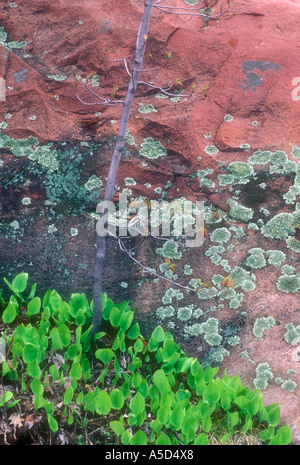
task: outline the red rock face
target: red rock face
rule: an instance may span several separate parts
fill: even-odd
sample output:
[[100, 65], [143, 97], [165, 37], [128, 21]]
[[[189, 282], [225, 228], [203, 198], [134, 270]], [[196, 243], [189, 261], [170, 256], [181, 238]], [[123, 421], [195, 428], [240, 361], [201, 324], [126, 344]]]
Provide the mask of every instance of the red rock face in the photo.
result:
[[[215, 276], [227, 276], [237, 265], [255, 276], [255, 290], [247, 291], [235, 286], [236, 293], [245, 295], [241, 305], [235, 308], [228, 296], [223, 300], [200, 300], [188, 292], [181, 301], [175, 297], [168, 304], [167, 289], [177, 287], [144, 273], [111, 244], [105, 279], [107, 292], [116, 299], [130, 298], [146, 331], [150, 332], [158, 321], [167, 328], [172, 328], [175, 336], [189, 353], [208, 361], [218, 348], [205, 342], [204, 333], [183, 338], [184, 328], [214, 318], [218, 319], [223, 348], [229, 352], [220, 362], [230, 375], [240, 374], [243, 383], [255, 388], [256, 368], [262, 363], [269, 363], [273, 376], [263, 393], [266, 403], [280, 402], [283, 423], [289, 423], [293, 431], [293, 442], [300, 443], [299, 414], [299, 359], [296, 354], [300, 342], [287, 342], [287, 323], [299, 327], [299, 288], [294, 292], [281, 292], [276, 285], [285, 265], [294, 266], [293, 275], [299, 276], [299, 253], [287, 247], [286, 239], [267, 238], [259, 232], [262, 225], [281, 212], [295, 213], [299, 197], [298, 183], [292, 203], [286, 203], [283, 197], [293, 184], [297, 169], [275, 163], [275, 172], [269, 173], [270, 164], [252, 165], [256, 173], [238, 183], [221, 183], [218, 175], [231, 174], [226, 166], [238, 161], [249, 164], [248, 159], [257, 151], [284, 151], [291, 162], [300, 161], [291, 148], [299, 146], [300, 89], [299, 40], [300, 5], [298, 1], [258, 1], [234, 0], [229, 14], [204, 23], [202, 18], [190, 18], [153, 11], [142, 80], [164, 88], [177, 84], [172, 90], [187, 95], [196, 84], [192, 98], [158, 98], [159, 89], [143, 85], [139, 87], [129, 122], [129, 134], [134, 137], [135, 145], [127, 145], [128, 154], [122, 158], [117, 180], [120, 190], [131, 189], [130, 195], [160, 199], [163, 192], [168, 200], [180, 197], [205, 201], [209, 212], [224, 215], [220, 224], [207, 218], [208, 236], [202, 248], [186, 250], [180, 259], [170, 257], [176, 265], [177, 281], [187, 284], [192, 277], [208, 282]], [[68, 201], [64, 181], [83, 186], [92, 175], [100, 176], [104, 186], [114, 138], [117, 134], [121, 106], [106, 107], [99, 104], [97, 96], [87, 91], [81, 81], [94, 71], [97, 76], [89, 81], [89, 89], [102, 97], [109, 97], [117, 85], [119, 89], [115, 98], [124, 97], [129, 79], [122, 59], [133, 55], [143, 4], [135, 0], [84, 1], [78, 0], [38, 0], [27, 2], [20, 0], [15, 8], [8, 1], [1, 4], [0, 24], [4, 29], [0, 35], [0, 77], [5, 80], [5, 99], [0, 99], [0, 130], [12, 140], [26, 139], [32, 135], [42, 147], [53, 144], [53, 153], [48, 165], [30, 158], [35, 150], [17, 156], [11, 151], [12, 143], [1, 144], [2, 197], [1, 208], [5, 228], [1, 236], [2, 276], [16, 275], [22, 265], [43, 288], [51, 286], [68, 293], [77, 290], [88, 294], [92, 288], [94, 224], [89, 216], [80, 218], [78, 205], [86, 198], [74, 192]], [[166, 257], [156, 251], [163, 245], [154, 241], [149, 245], [144, 241], [137, 253], [138, 260], [158, 270]], [[167, 156], [149, 160], [139, 155], [140, 145], [148, 137], [160, 142], [167, 150]], [[73, 155], [64, 159], [57, 143], [65, 143], [67, 150], [76, 145], [77, 155], [92, 144], [97, 146], [76, 166]], [[254, 324], [259, 318], [273, 316], [276, 323], [263, 333], [261, 341], [254, 337]], [[232, 217], [232, 199], [255, 212], [252, 220]], [[203, 316], [188, 321], [178, 318], [179, 310], [188, 304], [203, 310]], [[266, 265], [256, 268], [248, 265], [249, 249], [262, 248]], [[230, 243], [221, 243], [212, 241], [214, 229], [225, 226], [231, 233]], [[270, 265], [267, 250], [284, 251], [285, 260], [282, 264]], [[206, 252], [218, 245], [224, 246], [221, 259], [229, 262], [214, 263]], [[156, 309], [174, 307], [174, 318], [157, 319]], [[48, 168], [56, 159], [60, 161], [60, 177]], [[226, 9], [226, 2], [219, 0], [214, 7], [214, 15]], [[235, 335], [241, 339], [237, 345], [230, 345], [227, 340]], [[20, 229], [10, 229], [12, 221], [19, 221]], [[191, 266], [192, 274], [184, 274], [184, 265]], [[74, 237], [69, 233], [74, 226], [80, 233]], [[44, 203], [56, 199], [55, 209]], [[125, 178], [133, 178], [136, 184], [125, 183]], [[28, 197], [32, 200], [29, 206], [21, 202]], [[173, 6], [183, 5], [180, 0], [175, 0]], [[50, 233], [53, 223], [58, 232]], [[75, 178], [79, 168], [81, 178]], [[145, 112], [146, 105], [154, 106]], [[171, 61], [165, 55], [171, 52]], [[209, 169], [205, 175], [198, 172]]]

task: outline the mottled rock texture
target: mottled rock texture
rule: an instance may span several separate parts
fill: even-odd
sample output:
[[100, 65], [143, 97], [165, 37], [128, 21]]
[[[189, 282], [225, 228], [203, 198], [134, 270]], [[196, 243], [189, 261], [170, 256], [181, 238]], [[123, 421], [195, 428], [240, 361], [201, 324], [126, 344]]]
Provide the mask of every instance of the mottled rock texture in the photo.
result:
[[[205, 22], [200, 18], [170, 15], [154, 10], [147, 45], [144, 81], [166, 88], [178, 80], [175, 98], [162, 98], [158, 89], [145, 86], [139, 88], [130, 119], [128, 143], [118, 173], [116, 194], [124, 191], [128, 196], [170, 200], [181, 198], [204, 201], [207, 236], [203, 246], [198, 248], [173, 247], [155, 239], [131, 240], [136, 259], [175, 283], [170, 283], [145, 272], [110, 240], [105, 273], [105, 291], [116, 300], [130, 299], [146, 334], [158, 323], [172, 331], [177, 342], [203, 362], [227, 367], [229, 375], [239, 374], [244, 384], [263, 389], [266, 403], [279, 402], [284, 423], [289, 423], [293, 431], [293, 442], [300, 444], [300, 378], [299, 374], [300, 352], [299, 260], [300, 244], [298, 239], [300, 174], [298, 166], [300, 154], [299, 119], [300, 115], [299, 40], [300, 4], [295, 0], [234, 0], [229, 15]], [[92, 72], [88, 85], [93, 92], [108, 97], [118, 85], [117, 99], [125, 95], [128, 78], [122, 59], [133, 54], [143, 4], [135, 0], [58, 0], [2, 1], [0, 9], [0, 131], [1, 226], [0, 239], [0, 274], [10, 279], [21, 271], [29, 272], [32, 282], [38, 281], [40, 294], [50, 286], [66, 297], [76, 290], [91, 296], [95, 237], [95, 206], [104, 186], [122, 106], [85, 105], [77, 98], [92, 103], [99, 100], [84, 88], [83, 80]], [[165, 156], [150, 159], [139, 151], [146, 137], [160, 142], [167, 152]], [[199, 97], [184, 98], [194, 83]], [[176, 283], [200, 289], [200, 293], [182, 290]], [[218, 14], [227, 4], [219, 0], [212, 14]], [[171, 61], [167, 63], [166, 54], [171, 52]], [[172, 4], [189, 6], [177, 0]]]

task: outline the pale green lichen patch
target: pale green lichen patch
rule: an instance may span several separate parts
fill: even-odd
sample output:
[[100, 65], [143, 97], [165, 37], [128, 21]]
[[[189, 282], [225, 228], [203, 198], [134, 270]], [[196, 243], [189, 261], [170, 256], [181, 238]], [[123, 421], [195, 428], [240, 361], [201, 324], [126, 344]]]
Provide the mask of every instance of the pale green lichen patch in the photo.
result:
[[102, 178], [97, 177], [96, 175], [92, 175], [84, 185], [85, 188], [90, 191], [94, 189], [102, 187], [103, 183], [101, 179]]
[[284, 212], [276, 215], [264, 225], [261, 229], [262, 234], [267, 238], [278, 239], [287, 239], [289, 231], [292, 231], [293, 226], [294, 222], [292, 214]]
[[231, 174], [218, 174], [219, 184], [221, 186], [225, 186], [233, 183], [235, 179], [233, 175]]
[[232, 218], [246, 222], [250, 221], [254, 215], [254, 211], [250, 208], [244, 206], [238, 203], [238, 202], [234, 200], [231, 202], [231, 206], [229, 214]]
[[29, 197], [24, 197], [22, 200], [22, 204], [25, 205], [30, 205], [31, 203], [31, 198]]
[[234, 117], [232, 115], [228, 114], [227, 113], [224, 117], [224, 121], [226, 122], [230, 122], [233, 121]]
[[78, 229], [73, 227], [70, 229], [70, 234], [73, 238], [74, 237], [78, 235]]
[[270, 365], [266, 362], [264, 363], [260, 363], [256, 368], [256, 376], [254, 380], [254, 386], [258, 389], [265, 390], [267, 387], [270, 379], [273, 379], [273, 374]]
[[248, 163], [249, 163], [252, 165], [257, 164], [264, 165], [270, 162], [271, 154], [273, 152], [269, 151], [265, 151], [260, 150], [256, 151], [255, 151], [252, 156], [248, 159]]
[[241, 162], [233, 162], [228, 165], [228, 168], [230, 172], [233, 176], [239, 180], [243, 180], [250, 177], [251, 176], [253, 176], [254, 171], [252, 166], [247, 163]]
[[208, 169], [208, 168], [204, 170], [198, 170], [197, 173], [197, 177], [199, 178], [200, 182], [199, 181], [200, 186], [204, 186], [209, 188], [213, 188], [215, 187], [215, 183], [211, 180], [207, 178], [207, 175], [212, 173], [213, 171], [212, 169]]
[[48, 80], [49, 79], [52, 79], [56, 81], [63, 81], [68, 78], [66, 77], [68, 76], [60, 75], [56, 75], [50, 74], [52, 75], [47, 75]]
[[290, 380], [284, 380], [281, 386], [281, 388], [285, 391], [289, 392], [293, 392], [296, 388], [297, 387], [297, 383], [292, 380], [288, 379]]
[[291, 265], [285, 265], [281, 267], [282, 274], [294, 274], [295, 272], [295, 267]]
[[139, 152], [140, 155], [150, 159], [156, 159], [160, 157], [164, 157], [167, 155], [167, 151], [160, 141], [154, 141], [152, 137], [147, 137], [141, 145]]
[[263, 336], [263, 333], [271, 328], [276, 324], [275, 319], [271, 316], [267, 317], [265, 317], [257, 318], [254, 324], [253, 330], [253, 334], [254, 334], [256, 340], [261, 341]]
[[128, 177], [124, 178], [124, 181], [125, 185], [130, 186], [135, 186], [137, 184], [135, 180], [134, 179], [134, 178], [133, 178]]
[[204, 149], [205, 152], [210, 155], [216, 155], [219, 151], [219, 149], [214, 145], [207, 145]]
[[213, 231], [210, 237], [210, 238], [212, 242], [216, 242], [221, 244], [225, 242], [225, 243], [229, 241], [231, 237], [231, 234], [227, 228], [223, 227], [224, 228], [218, 228]]
[[296, 158], [300, 158], [300, 147], [296, 146], [293, 146], [292, 149], [291, 153], [293, 157], [294, 156]]
[[292, 345], [296, 345], [300, 343], [300, 325], [296, 326], [292, 323], [288, 323], [285, 327], [286, 331], [284, 335], [286, 342]]
[[283, 275], [278, 278], [276, 285], [278, 290], [287, 293], [293, 293], [297, 292], [300, 288], [300, 275]]
[[278, 250], [267, 250], [266, 253], [268, 257], [268, 262], [270, 265], [274, 265], [276, 267], [280, 267], [282, 263], [286, 260], [286, 256], [282, 251]]
[[256, 268], [254, 269], [261, 268], [265, 266], [266, 266], [266, 262], [264, 254], [264, 250], [260, 248], [253, 248], [249, 250], [250, 255], [247, 257], [246, 264], [252, 268]]
[[144, 105], [145, 104], [138, 104], [140, 105], [138, 109], [138, 112], [141, 113], [146, 113], [157, 112], [157, 111], [153, 105], [152, 104], [148, 104]]

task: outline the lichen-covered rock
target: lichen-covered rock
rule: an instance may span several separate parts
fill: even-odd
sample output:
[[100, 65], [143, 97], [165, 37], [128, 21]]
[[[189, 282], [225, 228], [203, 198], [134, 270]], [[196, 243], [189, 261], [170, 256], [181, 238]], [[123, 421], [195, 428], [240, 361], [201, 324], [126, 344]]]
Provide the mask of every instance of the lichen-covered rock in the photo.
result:
[[[199, 357], [203, 364], [211, 363], [228, 369], [230, 375], [239, 374], [244, 384], [263, 389], [265, 403], [279, 402], [283, 421], [292, 426], [294, 442], [300, 444], [299, 406], [300, 381], [299, 370], [300, 211], [299, 136], [300, 96], [297, 62], [299, 51], [298, 35], [300, 16], [300, 2], [284, 0], [270, 2], [234, 0], [229, 16], [207, 21], [197, 17], [185, 22], [182, 17], [154, 10], [147, 45], [145, 70], [140, 79], [156, 87], [141, 85], [133, 105], [124, 152], [117, 177], [116, 198], [121, 192], [132, 198], [163, 200], [186, 199], [205, 202], [205, 241], [202, 247], [185, 247], [157, 239], [132, 238], [123, 241], [134, 250], [134, 258], [153, 272], [139, 266], [110, 238], [104, 279], [105, 289], [115, 300], [130, 299], [145, 332], [149, 333], [158, 322], [171, 331], [188, 353]], [[20, 1], [15, 4], [4, 1], [0, 8], [0, 193], [1, 197], [0, 276], [10, 278], [22, 271], [28, 272], [32, 280], [38, 282], [41, 293], [51, 286], [67, 297], [72, 291], [84, 292], [91, 297], [95, 245], [96, 203], [103, 193], [122, 106], [102, 106], [97, 96], [122, 100], [129, 79], [122, 59], [133, 53], [143, 4], [135, 0], [93, 2], [36, 0], [29, 2]], [[228, 4], [221, 0], [212, 7], [217, 15]], [[173, 208], [180, 213], [182, 203], [177, 202]], [[175, 83], [168, 95], [161, 91]], [[188, 98], [194, 83], [193, 96]]]

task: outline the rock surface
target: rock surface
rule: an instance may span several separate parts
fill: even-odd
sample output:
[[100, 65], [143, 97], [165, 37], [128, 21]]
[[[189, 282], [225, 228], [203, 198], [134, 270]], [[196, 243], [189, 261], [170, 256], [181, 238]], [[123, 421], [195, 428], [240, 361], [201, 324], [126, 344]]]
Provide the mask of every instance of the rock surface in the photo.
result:
[[[144, 80], [165, 88], [177, 82], [175, 97], [163, 98], [157, 87], [141, 86], [135, 100], [129, 124], [129, 138], [117, 177], [118, 192], [126, 192], [128, 196], [170, 200], [180, 198], [205, 201], [207, 238], [200, 248], [169, 247], [162, 241], [136, 239], [135, 258], [174, 284], [143, 271], [110, 240], [105, 279], [105, 291], [116, 300], [130, 299], [145, 332], [149, 333], [158, 322], [171, 331], [187, 352], [204, 362], [227, 367], [229, 375], [240, 374], [243, 384], [262, 388], [266, 403], [279, 402], [283, 422], [291, 425], [294, 443], [300, 444], [300, 377], [299, 242], [296, 235], [299, 218], [299, 157], [300, 77], [298, 70], [300, 6], [298, 1], [279, 0], [257, 1], [235, 0], [228, 15], [204, 23], [203, 19], [153, 12], [147, 46]], [[94, 254], [96, 194], [103, 191], [121, 110], [121, 106], [85, 105], [99, 100], [84, 87], [84, 80], [90, 73], [89, 88], [100, 96], [108, 97], [118, 85], [117, 99], [124, 97], [128, 80], [122, 59], [133, 53], [143, 5], [135, 0], [110, 0], [99, 2], [95, 0], [33, 0], [29, 2], [21, 0], [16, 4], [3, 0], [0, 10], [0, 144], [1, 214], [0, 269], [2, 277], [13, 278], [19, 271], [28, 271], [32, 280], [39, 283], [41, 293], [50, 286], [66, 296], [75, 291], [91, 294]], [[140, 154], [139, 149], [147, 137], [159, 142], [168, 151], [166, 156], [151, 159]], [[214, 7], [214, 15], [227, 6], [220, 0]], [[175, 283], [200, 289], [200, 293], [184, 290]], [[188, 99], [192, 84], [196, 85], [195, 95]], [[210, 298], [203, 298], [207, 288], [214, 295]], [[282, 222], [279, 216], [283, 211], [289, 215]], [[171, 61], [167, 63], [166, 54], [171, 52]]]

